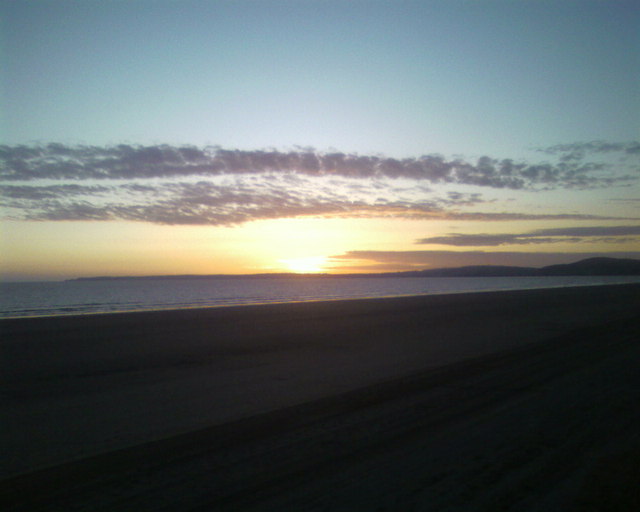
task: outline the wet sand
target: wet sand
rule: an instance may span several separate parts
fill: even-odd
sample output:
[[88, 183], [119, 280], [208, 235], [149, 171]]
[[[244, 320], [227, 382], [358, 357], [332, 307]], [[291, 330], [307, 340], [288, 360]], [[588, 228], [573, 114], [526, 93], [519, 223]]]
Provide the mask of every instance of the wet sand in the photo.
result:
[[1, 434], [0, 501], [13, 510], [494, 510], [598, 510], [598, 499], [611, 504], [616, 494], [626, 507], [637, 496], [618, 468], [638, 469], [640, 404], [640, 285], [615, 286], [312, 303], [1, 321]]

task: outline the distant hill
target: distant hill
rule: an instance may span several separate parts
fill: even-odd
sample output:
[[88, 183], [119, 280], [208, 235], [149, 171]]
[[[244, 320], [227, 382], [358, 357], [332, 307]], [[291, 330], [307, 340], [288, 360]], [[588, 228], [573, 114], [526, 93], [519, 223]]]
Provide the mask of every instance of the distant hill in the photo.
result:
[[402, 272], [397, 274], [398, 276], [415, 277], [503, 277], [526, 276], [536, 276], [539, 269], [531, 267], [501, 266], [487, 265], [482, 266], [469, 266], [446, 268], [432, 269], [417, 271]]
[[496, 266], [471, 266], [435, 269], [404, 273], [419, 277], [502, 277], [525, 276], [587, 276], [640, 275], [640, 260], [602, 257], [591, 258], [568, 264], [551, 265], [540, 268], [528, 267]]
[[504, 266], [496, 266], [490, 265], [432, 269], [413, 271], [385, 273], [350, 274], [300, 274], [288, 273], [237, 275], [190, 275], [89, 277], [73, 279], [70, 281], [120, 280], [147, 279], [199, 279], [222, 278], [228, 279], [243, 278], [258, 279], [292, 277], [290, 278], [311, 277], [317, 278], [334, 277], [346, 278], [363, 277], [508, 277], [563, 276], [603, 276], [640, 275], [640, 260], [602, 257], [591, 258], [568, 264], [553, 265], [540, 268], [530, 267]]
[[590, 258], [569, 264], [553, 265], [541, 268], [542, 275], [552, 276], [563, 275], [584, 275], [588, 276], [607, 275], [640, 275], [640, 260], [630, 259], [622, 259], [602, 257]]

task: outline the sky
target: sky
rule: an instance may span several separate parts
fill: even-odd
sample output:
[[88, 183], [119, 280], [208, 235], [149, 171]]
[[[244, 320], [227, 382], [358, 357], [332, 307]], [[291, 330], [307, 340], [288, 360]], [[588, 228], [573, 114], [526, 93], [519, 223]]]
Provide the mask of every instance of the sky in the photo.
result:
[[537, 266], [575, 261], [592, 256], [640, 257], [640, 4], [634, 1], [462, 1], [290, 0], [180, 1], [154, 0], [0, 1], [0, 280], [54, 280], [85, 276], [289, 272], [378, 272], [482, 264]]

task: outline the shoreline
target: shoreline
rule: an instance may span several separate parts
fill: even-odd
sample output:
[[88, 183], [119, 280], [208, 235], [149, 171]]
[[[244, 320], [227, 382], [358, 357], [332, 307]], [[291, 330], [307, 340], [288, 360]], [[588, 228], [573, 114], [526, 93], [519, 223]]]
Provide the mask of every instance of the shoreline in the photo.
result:
[[[4, 321], [22, 320], [65, 317], [63, 318], [100, 315], [111, 315], [166, 312], [192, 310], [204, 310], [226, 308], [238, 308], [307, 303], [315, 303], [369, 300], [386, 300], [449, 295], [471, 295], [487, 293], [514, 292], [522, 292], [536, 290], [543, 290], [621, 286], [640, 286], [640, 281], [636, 282], [616, 283], [605, 283], [595, 284], [591, 283], [581, 284], [560, 285], [520, 288], [495, 288], [479, 290], [445, 291], [411, 294], [390, 295], [355, 297], [306, 299], [300, 300], [275, 299], [271, 301], [236, 303], [224, 303], [198, 306], [190, 305], [179, 307], [165, 307], [123, 310], [58, 313], [26, 316], [0, 316], [0, 324]], [[443, 279], [457, 279], [448, 277]], [[635, 278], [636, 276], [623, 276]], [[482, 276], [477, 279], [484, 279]]]
[[[239, 440], [252, 438], [259, 454], [267, 432], [282, 454], [282, 475], [308, 470], [300, 458], [319, 464], [324, 454], [313, 452], [312, 442], [304, 456], [286, 443], [289, 435], [316, 436], [318, 422], [337, 421], [319, 430], [348, 433], [354, 421], [368, 425], [365, 431], [350, 434], [353, 442], [364, 443], [362, 460], [371, 460], [376, 452], [362, 441], [379, 430], [384, 454], [396, 444], [385, 422], [406, 416], [407, 425], [453, 416], [458, 421], [474, 421], [476, 405], [518, 396], [523, 389], [554, 390], [547, 398], [531, 398], [534, 410], [568, 391], [582, 397], [581, 386], [594, 386], [587, 380], [558, 388], [553, 383], [585, 371], [593, 376], [602, 361], [615, 360], [621, 374], [611, 373], [613, 361], [602, 371], [621, 380], [629, 364], [636, 368], [640, 285], [603, 286], [338, 301], [87, 316], [20, 319], [0, 322], [3, 335], [2, 410], [9, 421], [4, 425], [1, 494], [15, 496], [19, 489], [43, 498], [54, 492], [45, 482], [61, 478], [69, 488], [65, 499], [71, 500], [75, 483], [64, 476], [71, 472], [97, 494], [86, 498], [90, 504], [105, 492], [98, 482], [106, 476], [115, 488], [129, 485], [117, 479], [118, 472], [151, 464], [159, 486], [181, 486], [168, 475], [174, 463], [162, 463], [172, 445], [170, 459], [204, 461], [211, 457], [255, 457]], [[627, 396], [633, 390], [597, 387], [598, 408]], [[327, 449], [347, 468], [362, 462], [337, 447]], [[252, 476], [265, 481], [263, 492], [273, 494], [270, 469]], [[426, 420], [412, 416], [416, 399], [430, 412]], [[636, 407], [621, 417], [626, 422], [638, 412]], [[382, 418], [366, 411], [379, 410], [392, 412]], [[243, 476], [233, 484], [242, 487], [249, 476]], [[227, 454], [221, 440], [232, 440]]]

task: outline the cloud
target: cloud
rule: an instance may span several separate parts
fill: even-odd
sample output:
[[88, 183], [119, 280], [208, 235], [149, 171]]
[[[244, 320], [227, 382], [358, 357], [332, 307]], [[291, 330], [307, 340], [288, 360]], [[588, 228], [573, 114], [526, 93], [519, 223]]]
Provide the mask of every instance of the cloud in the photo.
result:
[[[153, 146], [70, 146], [52, 143], [47, 145], [20, 146], [0, 146], [0, 181], [58, 180], [129, 180], [138, 179], [231, 176], [235, 175], [285, 173], [316, 177], [328, 177], [335, 176], [352, 179], [404, 179], [437, 183], [445, 183], [505, 189], [594, 188], [638, 180], [638, 176], [616, 174], [604, 164], [566, 160], [553, 164], [546, 163], [532, 164], [483, 156], [474, 162], [457, 159], [448, 160], [438, 155], [428, 155], [415, 158], [394, 159], [381, 156], [319, 152], [309, 149], [285, 152], [274, 150], [241, 151], [224, 149], [214, 146], [203, 147], [159, 145]], [[554, 154], [564, 150], [548, 148], [546, 154]], [[635, 146], [626, 145], [626, 152], [635, 153]]]
[[640, 220], [637, 218], [627, 218], [603, 216], [584, 214], [531, 214], [508, 212], [457, 212], [445, 211], [440, 218], [444, 220], [488, 221], [508, 221], [531, 220]]
[[57, 198], [62, 198], [80, 195], [87, 195], [91, 196], [106, 193], [111, 189], [103, 186], [85, 186], [73, 184], [66, 184], [64, 185], [38, 186], [0, 186], [0, 195], [5, 197], [14, 199], [39, 200]]
[[512, 245], [526, 245], [556, 243], [602, 242], [607, 243], [624, 243], [638, 239], [640, 235], [640, 226], [634, 225], [630, 226], [603, 226], [542, 229], [520, 234], [469, 234], [451, 233], [444, 236], [430, 237], [417, 240], [415, 244], [435, 244], [455, 246], [489, 246]]
[[[232, 225], [256, 220], [306, 216], [468, 220], [475, 221], [620, 219], [586, 214], [533, 214], [503, 211], [484, 212], [472, 210], [494, 200], [485, 199], [478, 189], [512, 189], [542, 190], [553, 188], [592, 188], [632, 180], [628, 176], [611, 173], [604, 163], [575, 162], [529, 164], [484, 156], [472, 163], [460, 159], [448, 160], [436, 155], [402, 159], [299, 149], [287, 152], [273, 150], [241, 151], [216, 147], [170, 146], [71, 146], [53, 143], [46, 145], [0, 146], [0, 205], [6, 219], [51, 220], [132, 220], [163, 224]], [[439, 242], [457, 245], [477, 245], [478, 241], [453, 234]], [[484, 238], [485, 245], [500, 245], [500, 238]], [[513, 235], [510, 243], [525, 243], [525, 237]], [[451, 190], [458, 186], [466, 191]], [[542, 234], [535, 241], [542, 243]]]
[[606, 226], [584, 227], [556, 228], [545, 229], [537, 230], [532, 232], [532, 236], [542, 236], [546, 235], [553, 236], [575, 236], [579, 237], [610, 236], [640, 235], [640, 226], [634, 225], [630, 226]]
[[417, 240], [415, 244], [434, 244], [456, 246], [494, 246], [524, 244], [545, 244], [561, 240], [547, 237], [534, 237], [523, 235], [523, 236], [511, 234], [499, 234], [495, 235], [489, 234], [461, 234], [453, 233], [445, 236], [431, 237]]
[[124, 183], [106, 186], [64, 185], [38, 186], [8, 185], [0, 187], [4, 198], [0, 200], [0, 205], [7, 211], [6, 218], [34, 220], [128, 220], [173, 225], [231, 225], [258, 220], [305, 216], [344, 217], [360, 217], [484, 221], [528, 220], [567, 220], [608, 219], [608, 217], [576, 214], [530, 214], [507, 212], [489, 212], [460, 211], [459, 208], [473, 206], [485, 202], [479, 194], [454, 192], [439, 194], [410, 188], [377, 186], [372, 190], [366, 187], [352, 187], [351, 181], [333, 180], [332, 184], [318, 183], [316, 178], [291, 177], [287, 175], [264, 180], [248, 175], [227, 183], [198, 182]]
[[537, 151], [554, 155], [559, 154], [564, 156], [570, 154], [572, 159], [578, 156], [583, 156], [588, 153], [623, 153], [629, 155], [636, 155], [640, 154], [640, 141], [620, 142], [592, 141], [590, 142], [579, 142], [568, 144], [561, 144], [543, 148], [537, 148]]
[[[568, 181], [573, 181], [573, 188], [595, 188], [599, 186], [591, 181], [595, 174], [612, 169], [616, 169], [617, 178], [620, 182], [627, 178], [632, 182], [637, 177], [640, 170], [640, 142], [636, 141], [622, 142], [593, 141], [556, 145], [544, 148], [535, 148], [538, 152], [557, 158], [557, 163], [552, 167], [564, 170], [564, 175]], [[599, 181], [600, 186], [607, 186], [604, 181]]]
[[350, 251], [344, 254], [332, 256], [330, 260], [343, 272], [355, 271], [412, 270], [432, 268], [445, 268], [474, 265], [502, 265], [532, 267], [540, 267], [553, 264], [574, 262], [586, 258], [603, 256], [625, 258], [640, 258], [640, 252], [587, 252], [563, 253], [475, 251]]
[[7, 218], [35, 220], [84, 220], [88, 219], [113, 220], [133, 220], [164, 224], [191, 224], [228, 225], [263, 219], [303, 216], [384, 216], [413, 218], [437, 215], [458, 201], [462, 204], [474, 204], [482, 200], [475, 194], [456, 194], [428, 199], [404, 199], [398, 194], [384, 198], [370, 196], [368, 188], [359, 191], [349, 190], [349, 183], [335, 183], [331, 186], [321, 186], [313, 181], [296, 178], [294, 183], [286, 176], [279, 179], [255, 180], [250, 175], [229, 183], [216, 184], [206, 181], [150, 184], [128, 183], [109, 186], [54, 185], [50, 186], [19, 186], [9, 185], [1, 187], [3, 195], [0, 205], [8, 211]]
[[73, 220], [77, 221], [94, 220], [113, 220], [114, 218], [107, 209], [95, 206], [86, 202], [76, 202], [63, 205], [51, 203], [46, 206], [37, 214], [28, 213], [24, 218], [27, 220], [45, 220], [62, 221]]

